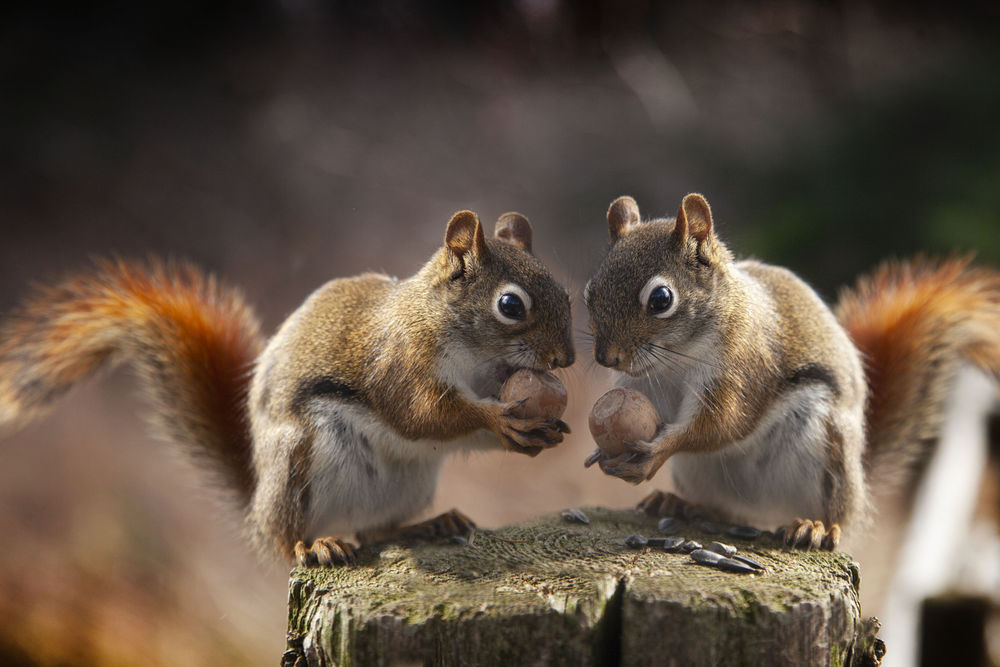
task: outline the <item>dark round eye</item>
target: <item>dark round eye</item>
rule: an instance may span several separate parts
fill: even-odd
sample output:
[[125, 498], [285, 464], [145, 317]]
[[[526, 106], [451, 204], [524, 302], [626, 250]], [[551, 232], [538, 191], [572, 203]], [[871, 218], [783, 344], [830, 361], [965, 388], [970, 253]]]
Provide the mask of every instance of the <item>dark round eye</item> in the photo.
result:
[[526, 309], [523, 300], [517, 294], [511, 293], [504, 293], [499, 297], [498, 304], [498, 309], [501, 314], [511, 319], [522, 320], [526, 317]]
[[661, 285], [652, 290], [649, 297], [647, 306], [650, 313], [655, 315], [663, 313], [669, 310], [674, 302], [674, 296], [671, 290], [667, 287]]

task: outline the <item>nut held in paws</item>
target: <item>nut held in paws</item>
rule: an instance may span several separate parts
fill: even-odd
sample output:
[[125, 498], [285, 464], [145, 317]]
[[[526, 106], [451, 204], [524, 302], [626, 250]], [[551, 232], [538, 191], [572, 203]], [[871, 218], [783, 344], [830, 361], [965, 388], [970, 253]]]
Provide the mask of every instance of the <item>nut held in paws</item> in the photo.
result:
[[505, 382], [500, 391], [499, 400], [504, 403], [527, 399], [524, 403], [513, 411], [514, 416], [524, 419], [532, 418], [555, 419], [562, 417], [567, 405], [567, 392], [560, 380], [552, 373], [525, 368], [521, 368], [514, 372]]
[[624, 442], [652, 441], [659, 427], [660, 418], [651, 402], [640, 392], [626, 388], [615, 388], [602, 395], [592, 408], [589, 419], [589, 428], [596, 443], [608, 456], [617, 456], [624, 451]]

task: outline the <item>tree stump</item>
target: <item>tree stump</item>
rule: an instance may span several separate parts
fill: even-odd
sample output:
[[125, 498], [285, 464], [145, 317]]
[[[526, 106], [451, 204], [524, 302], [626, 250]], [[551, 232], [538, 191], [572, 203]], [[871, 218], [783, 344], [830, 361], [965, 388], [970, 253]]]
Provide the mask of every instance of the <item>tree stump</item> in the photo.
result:
[[857, 665], [878, 663], [877, 621], [863, 621], [858, 597], [859, 567], [844, 553], [789, 551], [766, 535], [751, 541], [701, 531], [696, 524], [679, 521], [680, 534], [708, 545], [713, 539], [729, 543], [767, 568], [760, 574], [735, 574], [695, 563], [690, 556], [648, 547], [633, 550], [623, 540], [632, 532], [655, 537], [657, 521], [637, 511], [588, 508], [589, 525], [567, 522], [558, 513], [494, 531], [478, 531], [469, 544], [442, 542], [384, 546], [363, 551], [355, 568], [293, 570], [290, 583], [288, 648], [282, 664], [301, 666], [430, 664], [437, 665]]

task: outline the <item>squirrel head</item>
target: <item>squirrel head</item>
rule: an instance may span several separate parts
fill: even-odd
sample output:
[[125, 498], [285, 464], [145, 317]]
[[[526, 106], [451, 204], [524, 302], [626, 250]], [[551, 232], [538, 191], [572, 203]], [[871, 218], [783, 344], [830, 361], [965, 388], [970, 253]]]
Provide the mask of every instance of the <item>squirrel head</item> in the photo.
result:
[[529, 220], [519, 213], [504, 213], [497, 221], [493, 238], [486, 238], [478, 217], [472, 211], [458, 211], [447, 225], [444, 247], [440, 256], [438, 285], [442, 288], [450, 322], [449, 330], [460, 344], [484, 357], [513, 366], [546, 369], [569, 366], [574, 362], [569, 295], [565, 288], [558, 284], [544, 265], [532, 255], [532, 230]]
[[584, 290], [594, 339], [594, 358], [602, 365], [635, 375], [640, 375], [662, 364], [714, 329], [727, 273], [733, 257], [715, 235], [710, 207], [702, 194], [688, 194], [682, 201], [676, 217], [642, 222], [635, 199], [627, 196], [620, 197], [610, 205], [607, 215], [611, 243], [607, 255]]

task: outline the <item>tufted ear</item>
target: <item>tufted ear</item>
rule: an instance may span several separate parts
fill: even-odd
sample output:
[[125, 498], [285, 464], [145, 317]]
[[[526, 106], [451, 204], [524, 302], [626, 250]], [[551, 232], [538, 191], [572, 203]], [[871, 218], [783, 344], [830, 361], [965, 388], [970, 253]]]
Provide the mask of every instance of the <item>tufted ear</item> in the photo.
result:
[[717, 263], [720, 259], [720, 253], [719, 244], [714, 233], [712, 216], [710, 207], [707, 201], [700, 193], [690, 193], [683, 198], [676, 218], [675, 227], [672, 233], [679, 245], [683, 246], [689, 238], [693, 239], [696, 245], [698, 258], [701, 263], [710, 265]]
[[611, 203], [607, 212], [607, 216], [610, 238], [613, 243], [617, 242], [620, 237], [628, 233], [640, 224], [641, 220], [637, 204], [631, 196], [622, 196]]
[[496, 223], [495, 232], [496, 238], [531, 253], [532, 249], [532, 228], [528, 219], [519, 213], [512, 212], [502, 214]]
[[446, 230], [445, 244], [451, 256], [458, 261], [458, 265], [463, 268], [468, 265], [470, 260], [481, 262], [487, 258], [488, 252], [482, 227], [477, 215], [471, 211], [465, 210], [455, 213], [449, 222]]

